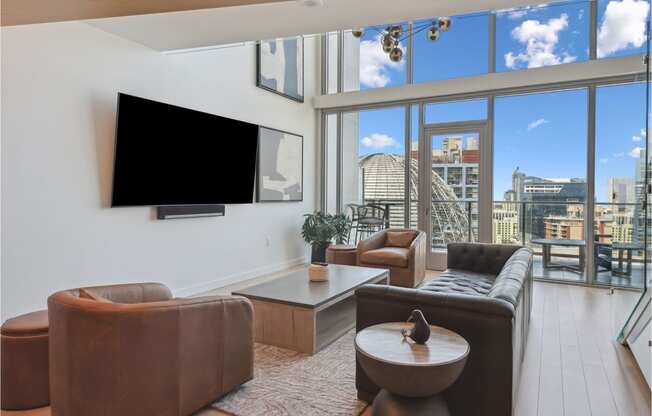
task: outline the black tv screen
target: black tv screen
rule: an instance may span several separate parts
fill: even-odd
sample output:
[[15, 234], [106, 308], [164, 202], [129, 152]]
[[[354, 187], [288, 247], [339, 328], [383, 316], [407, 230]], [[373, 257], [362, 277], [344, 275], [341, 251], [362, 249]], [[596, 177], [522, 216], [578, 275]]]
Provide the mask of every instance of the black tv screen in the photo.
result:
[[252, 203], [253, 199], [258, 141], [258, 126], [253, 124], [120, 93], [118, 97], [118, 106], [112, 202], [112, 206], [154, 206]]

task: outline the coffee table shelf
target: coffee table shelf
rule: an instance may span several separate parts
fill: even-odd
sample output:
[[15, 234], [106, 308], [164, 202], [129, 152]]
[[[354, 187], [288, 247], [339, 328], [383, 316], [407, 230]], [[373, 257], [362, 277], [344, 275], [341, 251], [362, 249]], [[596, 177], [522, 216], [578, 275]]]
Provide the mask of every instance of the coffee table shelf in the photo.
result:
[[254, 309], [254, 341], [312, 354], [334, 341], [355, 326], [355, 301], [354, 292], [356, 288], [368, 283], [387, 284], [389, 274], [388, 270], [363, 267], [329, 264], [329, 280], [325, 282], [310, 282], [307, 269], [296, 272], [275, 280], [256, 285], [233, 293], [251, 299]]

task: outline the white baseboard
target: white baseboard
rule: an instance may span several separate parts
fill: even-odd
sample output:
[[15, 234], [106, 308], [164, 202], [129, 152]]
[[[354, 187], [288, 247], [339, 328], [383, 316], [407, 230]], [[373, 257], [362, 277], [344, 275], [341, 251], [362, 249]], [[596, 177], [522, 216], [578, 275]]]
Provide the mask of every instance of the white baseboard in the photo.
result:
[[192, 296], [222, 287], [282, 271], [290, 268], [309, 263], [309, 257], [301, 257], [243, 272], [238, 273], [201, 283], [182, 288], [172, 290], [175, 297], [183, 297]]

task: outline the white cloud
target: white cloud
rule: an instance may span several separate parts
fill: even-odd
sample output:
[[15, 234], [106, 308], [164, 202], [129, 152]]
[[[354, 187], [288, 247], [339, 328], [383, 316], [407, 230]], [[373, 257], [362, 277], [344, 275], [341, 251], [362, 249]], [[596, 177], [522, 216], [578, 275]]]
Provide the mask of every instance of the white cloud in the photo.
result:
[[628, 151], [628, 155], [633, 158], [639, 158], [643, 149], [642, 147], [634, 147], [629, 153]]
[[500, 16], [507, 15], [508, 18], [514, 20], [521, 18], [525, 16], [531, 12], [537, 11], [539, 9], [547, 8], [547, 4], [539, 4], [539, 5], [510, 8], [497, 11], [497, 14]]
[[387, 147], [396, 146], [399, 144], [395, 139], [385, 134], [379, 133], [374, 133], [361, 139], [362, 145], [366, 147], [375, 148], [379, 149]]
[[643, 45], [646, 39], [645, 30], [647, 16], [649, 8], [649, 2], [642, 0], [625, 0], [619, 1], [611, 0], [607, 5], [603, 19], [598, 32], [597, 53], [598, 58], [606, 57], [618, 51], [632, 47], [637, 48]]
[[529, 131], [530, 131], [539, 127], [545, 124], [549, 123], [549, 121], [543, 118], [540, 118], [528, 124], [527, 129]]
[[600, 158], [599, 160], [600, 164], [607, 164], [609, 160], [608, 158]]
[[[373, 40], [365, 40], [360, 42], [360, 83], [368, 87], [373, 88], [384, 87], [390, 83], [391, 79], [389, 73], [389, 69], [402, 69], [404, 65], [404, 58], [399, 62], [392, 62], [387, 54], [383, 51], [379, 36]], [[399, 44], [399, 47], [405, 52], [403, 45]]]
[[566, 52], [557, 53], [555, 50], [559, 41], [559, 33], [568, 28], [569, 20], [567, 14], [561, 14], [559, 18], [551, 18], [547, 22], [543, 23], [537, 20], [526, 20], [512, 30], [511, 34], [513, 39], [525, 46], [526, 49], [516, 54], [510, 51], [504, 56], [506, 66], [511, 69], [517, 68], [522, 64], [528, 68], [532, 68], [563, 63], [567, 63], [575, 61], [577, 57], [573, 56]]

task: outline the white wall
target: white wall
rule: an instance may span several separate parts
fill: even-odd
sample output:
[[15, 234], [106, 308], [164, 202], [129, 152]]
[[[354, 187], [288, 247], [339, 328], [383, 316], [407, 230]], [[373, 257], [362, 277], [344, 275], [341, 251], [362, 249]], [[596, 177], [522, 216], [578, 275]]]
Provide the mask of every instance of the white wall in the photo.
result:
[[[316, 208], [316, 115], [311, 103], [317, 83], [317, 40], [307, 38], [305, 52], [305, 104], [299, 104], [255, 87], [255, 55], [253, 46], [240, 46], [198, 53], [165, 55], [79, 22], [2, 28], [2, 319], [46, 306], [46, 297], [57, 290], [88, 285], [141, 281], [160, 281], [170, 286], [177, 295], [191, 294], [305, 261], [308, 250], [299, 235], [303, 214]], [[119, 91], [289, 131], [304, 135], [304, 201], [300, 203], [273, 203], [226, 207], [226, 217], [157, 221], [151, 208], [108, 208], [111, 189], [116, 98]]]

